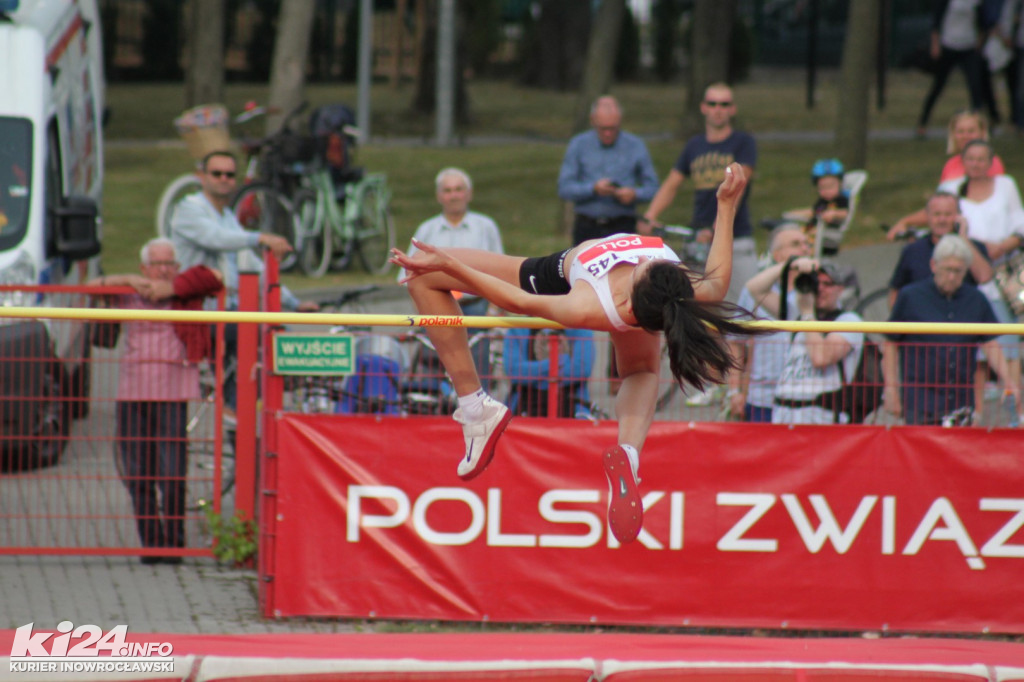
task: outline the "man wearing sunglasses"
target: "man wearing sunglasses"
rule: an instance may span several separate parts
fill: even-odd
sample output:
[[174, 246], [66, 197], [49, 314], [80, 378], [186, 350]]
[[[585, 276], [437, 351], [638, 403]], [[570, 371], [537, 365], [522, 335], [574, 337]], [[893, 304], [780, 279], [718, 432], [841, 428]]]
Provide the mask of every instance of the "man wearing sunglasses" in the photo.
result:
[[[260, 247], [268, 248], [279, 258], [293, 249], [287, 240], [279, 235], [244, 230], [230, 207], [231, 200], [236, 190], [237, 161], [230, 151], [212, 151], [204, 157], [197, 172], [202, 190], [186, 197], [178, 204], [171, 219], [171, 235], [182, 269], [203, 265], [224, 272], [224, 284], [228, 291], [226, 306], [228, 310], [237, 310], [238, 303], [239, 259], [242, 254], [251, 254], [251, 250]], [[315, 311], [320, 308], [315, 301], [301, 301], [283, 285], [281, 291], [282, 308], [294, 311]], [[236, 325], [227, 325], [225, 331], [225, 364], [236, 354]], [[225, 379], [224, 389], [226, 412], [232, 414], [235, 402], [235, 385], [233, 375]], [[262, 273], [262, 258], [250, 257], [245, 260], [246, 266]], [[207, 302], [207, 309], [214, 309], [215, 301]]]
[[[694, 136], [688, 141], [676, 163], [652, 200], [638, 227], [640, 233], [650, 233], [652, 224], [656, 224], [659, 215], [672, 204], [678, 190], [686, 179], [692, 180], [695, 192], [694, 211], [690, 226], [705, 231], [698, 240], [711, 242], [711, 232], [717, 213], [716, 193], [725, 176], [725, 169], [735, 161], [743, 166], [747, 178], [752, 178], [757, 158], [756, 142], [750, 134], [733, 129], [732, 122], [736, 109], [731, 88], [723, 83], [715, 83], [706, 89], [700, 108], [705, 120], [705, 133]], [[757, 273], [757, 260], [748, 205], [748, 199], [752, 183], [748, 183], [745, 193], [737, 210], [735, 221], [731, 282], [725, 299], [736, 304], [745, 283]]]
[[202, 190], [183, 199], [175, 210], [171, 220], [171, 236], [184, 269], [199, 264], [214, 268], [220, 267], [222, 259], [227, 261], [224, 271], [229, 290], [237, 291], [238, 268], [237, 263], [238, 252], [263, 246], [269, 249], [279, 258], [293, 249], [287, 240], [279, 235], [244, 231], [229, 206], [236, 189], [237, 164], [234, 155], [226, 151], [214, 151], [204, 157], [197, 172]]

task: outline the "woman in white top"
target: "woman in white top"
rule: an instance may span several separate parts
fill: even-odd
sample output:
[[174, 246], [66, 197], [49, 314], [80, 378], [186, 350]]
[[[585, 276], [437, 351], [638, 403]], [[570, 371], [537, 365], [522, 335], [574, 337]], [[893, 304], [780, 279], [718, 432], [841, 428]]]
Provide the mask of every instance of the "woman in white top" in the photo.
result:
[[1008, 253], [1021, 246], [1024, 229], [1024, 207], [1015, 181], [1008, 175], [991, 176], [989, 172], [994, 158], [992, 147], [987, 141], [976, 139], [967, 143], [961, 153], [966, 176], [941, 183], [938, 189], [961, 197], [960, 206], [962, 215], [967, 219], [970, 238], [981, 241], [986, 245], [989, 258], [998, 265]]
[[[569, 327], [609, 332], [623, 382], [617, 397], [618, 445], [605, 452], [603, 461], [610, 487], [609, 525], [620, 542], [633, 541], [642, 526], [642, 507], [637, 487], [638, 453], [644, 443], [655, 411], [661, 343], [659, 331], [665, 333], [673, 376], [698, 388], [709, 382], [720, 382], [733, 362], [723, 335], [756, 333], [730, 320], [741, 311], [722, 302], [730, 282], [734, 216], [747, 182], [740, 164], [731, 164], [718, 191], [718, 214], [704, 277], [690, 273], [658, 238], [622, 234], [585, 242], [565, 252], [542, 258], [526, 258], [462, 249], [445, 250], [418, 243], [419, 252], [411, 256], [394, 249], [392, 261], [407, 270], [409, 290], [420, 314], [459, 315], [451, 290], [470, 291], [511, 312], [542, 317]], [[512, 417], [506, 407], [483, 392], [469, 349], [464, 327], [426, 327], [460, 398], [454, 418], [462, 423], [467, 451], [457, 470], [465, 481], [481, 473], [493, 456], [496, 441]]]
[[[974, 140], [966, 144], [961, 154], [966, 174], [964, 178], [949, 181], [940, 185], [939, 189], [960, 196], [960, 212], [967, 221], [969, 237], [985, 244], [989, 258], [996, 267], [1005, 261], [1009, 254], [1024, 244], [1024, 207], [1015, 181], [1008, 175], [990, 176], [989, 171], [995, 157], [991, 145], [984, 140]], [[998, 320], [1007, 324], [1015, 321], [994, 279], [977, 287], [986, 295]], [[1010, 335], [997, 337], [1007, 361], [1010, 374], [1019, 380], [1021, 369], [1019, 346], [1019, 337]], [[979, 367], [976, 383], [983, 382], [987, 374], [987, 367]], [[983, 401], [976, 399], [976, 405], [983, 406]]]

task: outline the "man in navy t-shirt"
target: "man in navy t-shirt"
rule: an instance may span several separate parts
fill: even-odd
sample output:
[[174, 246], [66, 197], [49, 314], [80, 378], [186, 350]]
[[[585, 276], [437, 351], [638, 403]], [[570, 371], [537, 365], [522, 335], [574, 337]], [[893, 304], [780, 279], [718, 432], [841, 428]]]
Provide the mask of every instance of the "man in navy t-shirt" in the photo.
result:
[[[649, 224], [638, 226], [641, 232], [650, 232], [650, 223], [656, 222], [659, 215], [672, 203], [679, 188], [686, 179], [692, 180], [695, 192], [694, 211], [690, 227], [710, 230], [714, 224], [717, 212], [716, 190], [723, 180], [726, 167], [734, 161], [743, 166], [748, 178], [752, 178], [757, 159], [756, 143], [753, 137], [732, 127], [732, 120], [737, 112], [731, 88], [723, 83], [715, 83], [706, 89], [700, 108], [705, 120], [705, 132], [689, 139], [673, 168], [654, 197], [644, 217]], [[734, 228], [734, 243], [731, 282], [726, 298], [731, 302], [736, 303], [746, 282], [757, 273], [757, 261], [748, 204], [751, 182], [738, 208]], [[702, 239], [711, 240], [708, 232]]]
[[[1001, 347], [995, 337], [963, 333], [959, 334], [889, 334], [884, 349], [883, 364], [885, 380], [884, 405], [891, 414], [904, 417], [907, 424], [940, 424], [943, 416], [965, 407], [974, 407], [973, 379], [978, 345], [983, 347], [991, 367], [1004, 382], [1005, 389], [1019, 398], [1020, 387], [1009, 376]], [[967, 241], [956, 235], [946, 235], [936, 244], [931, 262], [932, 277], [907, 285], [900, 290], [888, 321], [895, 322], [997, 323], [996, 318], [986, 297], [976, 287], [963, 283], [973, 256]]]

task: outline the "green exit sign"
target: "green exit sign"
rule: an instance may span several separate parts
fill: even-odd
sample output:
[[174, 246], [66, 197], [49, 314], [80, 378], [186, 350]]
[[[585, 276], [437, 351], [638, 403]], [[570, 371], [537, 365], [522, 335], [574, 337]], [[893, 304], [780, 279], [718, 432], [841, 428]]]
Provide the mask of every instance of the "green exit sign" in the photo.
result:
[[297, 333], [279, 333], [274, 335], [272, 368], [274, 373], [285, 375], [348, 375], [354, 372], [355, 357], [353, 336], [347, 335], [332, 335]]

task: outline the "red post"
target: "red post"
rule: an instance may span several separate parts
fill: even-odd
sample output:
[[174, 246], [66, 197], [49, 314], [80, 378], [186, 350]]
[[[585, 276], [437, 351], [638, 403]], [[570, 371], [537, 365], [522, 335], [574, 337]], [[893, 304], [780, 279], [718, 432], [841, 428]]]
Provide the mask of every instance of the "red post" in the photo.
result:
[[[260, 534], [258, 555], [259, 595], [261, 613], [265, 617], [274, 617], [276, 568], [274, 563], [277, 513], [277, 469], [280, 462], [277, 438], [277, 419], [283, 406], [284, 379], [271, 371], [274, 327], [264, 324], [258, 329], [262, 337], [264, 356], [261, 375], [263, 403], [261, 424], [263, 429], [260, 445], [261, 476], [260, 485]], [[264, 310], [271, 312], [280, 312], [280, 290], [278, 261], [268, 250], [264, 256]]]
[[550, 418], [557, 418], [559, 405], [559, 356], [561, 335], [555, 333], [548, 334], [548, 360], [549, 364], [548, 377], [548, 412], [547, 416]]
[[[236, 373], [237, 395], [237, 425], [235, 449], [236, 509], [246, 519], [255, 519], [256, 461], [257, 407], [258, 396], [256, 374], [258, 359], [258, 331], [254, 324], [237, 324], [237, 368]], [[260, 298], [258, 273], [239, 273], [239, 311], [258, 311]]]

